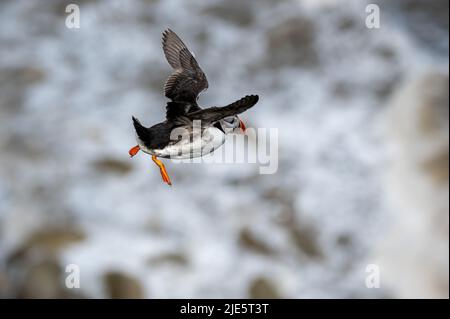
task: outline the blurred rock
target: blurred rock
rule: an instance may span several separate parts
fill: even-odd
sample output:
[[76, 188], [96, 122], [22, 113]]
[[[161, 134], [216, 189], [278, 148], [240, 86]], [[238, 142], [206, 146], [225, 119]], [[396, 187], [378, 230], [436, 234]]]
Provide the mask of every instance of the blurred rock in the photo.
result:
[[317, 259], [323, 258], [323, 254], [318, 244], [318, 242], [315, 229], [311, 226], [307, 227], [301, 227], [297, 225], [293, 224], [289, 229], [291, 237], [294, 243], [298, 248], [300, 252], [311, 258]]
[[345, 81], [338, 81], [333, 85], [333, 89], [332, 90], [334, 95], [339, 98], [342, 99], [347, 99], [351, 97], [353, 92], [352, 84]]
[[246, 26], [252, 24], [254, 20], [253, 11], [251, 7], [251, 3], [248, 1], [242, 1], [230, 0], [217, 3], [211, 6], [206, 8], [202, 13], [209, 16], [214, 16], [234, 24], [241, 26]]
[[302, 223], [298, 220], [297, 213], [294, 206], [295, 197], [292, 189], [288, 188], [275, 187], [265, 191], [262, 196], [262, 198], [271, 202], [280, 204], [281, 208], [279, 215], [277, 217], [277, 222], [285, 228], [292, 242], [301, 254], [311, 258], [315, 258], [319, 259], [323, 257], [323, 253], [318, 243], [317, 236], [317, 229], [311, 224], [306, 224]]
[[348, 15], [347, 15], [340, 17], [340, 19], [338, 21], [337, 26], [340, 31], [347, 31], [352, 29], [358, 26], [358, 22], [356, 18], [355, 20], [355, 17]]
[[262, 197], [265, 200], [282, 204], [284, 206], [292, 207], [295, 199], [295, 195], [291, 188], [285, 187], [287, 188], [285, 188], [277, 186], [279, 187], [273, 187], [268, 189], [263, 192]]
[[380, 100], [381, 101], [385, 101], [391, 96], [393, 92], [396, 88], [396, 86], [401, 80], [399, 75], [394, 75], [391, 77], [387, 77], [377, 83], [375, 82], [373, 86], [373, 90], [375, 94]]
[[449, 154], [448, 150], [442, 150], [442, 152], [438, 152], [431, 158], [423, 163], [423, 169], [426, 173], [431, 179], [434, 183], [443, 185], [445, 187], [446, 183], [448, 183], [449, 177]]
[[393, 48], [386, 45], [380, 45], [375, 48], [375, 53], [379, 55], [381, 57], [386, 60], [392, 60], [396, 57], [396, 53], [394, 49]]
[[28, 87], [32, 85], [40, 82], [45, 78], [45, 74], [41, 69], [33, 67], [24, 66], [22, 67], [13, 67], [0, 69], [0, 93], [0, 112], [7, 110], [13, 112], [18, 112], [22, 105], [22, 101]]
[[105, 274], [103, 280], [106, 291], [107, 297], [115, 299], [138, 299], [144, 298], [143, 288], [138, 280], [126, 274], [117, 271], [113, 271]]
[[434, 50], [442, 54], [448, 55], [448, 41], [442, 41], [445, 36], [448, 40], [449, 20], [449, 1], [443, 0], [431, 0], [427, 1], [417, 0], [399, 0], [395, 1], [379, 0], [380, 9], [390, 15], [396, 16], [395, 21], [400, 21], [406, 25], [406, 29], [422, 44], [429, 49]]
[[54, 259], [45, 259], [43, 261], [29, 265], [26, 270], [25, 276], [19, 287], [17, 295], [18, 298], [33, 299], [39, 298], [40, 299], [69, 298], [79, 298], [83, 297], [79, 294], [77, 289], [70, 289], [65, 287], [64, 282], [64, 278], [62, 269], [58, 262]]
[[26, 158], [33, 161], [42, 159], [48, 154], [42, 144], [36, 141], [39, 140], [34, 136], [27, 136], [27, 133], [17, 132], [11, 132], [5, 139], [3, 147], [7, 151], [9, 155], [13, 155], [19, 157]]
[[258, 299], [278, 299], [282, 298], [277, 288], [274, 283], [270, 280], [264, 277], [257, 277], [251, 281], [249, 288], [248, 295], [249, 293], [249, 298]]
[[9, 285], [9, 281], [7, 275], [1, 269], [0, 271], [0, 298], [6, 298], [8, 297]]
[[60, 250], [72, 244], [80, 242], [85, 239], [85, 235], [82, 231], [78, 229], [55, 228], [51, 229], [41, 230], [34, 233], [18, 248], [9, 256], [8, 263], [23, 262], [30, 256], [37, 253], [46, 256], [53, 256], [60, 252]]
[[315, 29], [313, 20], [304, 16], [300, 16], [284, 21], [269, 30], [267, 34], [267, 43], [268, 65], [275, 67], [297, 66], [308, 67], [312, 67], [317, 65], [319, 61], [316, 47], [315, 46]]
[[392, 289], [396, 296], [404, 298], [448, 298], [449, 288], [449, 175], [448, 171], [449, 145], [449, 80], [448, 73], [430, 71], [415, 76], [404, 84], [396, 93], [391, 103], [386, 117], [387, 127], [387, 138], [392, 142], [392, 147], [386, 187], [391, 208], [393, 225], [386, 237], [377, 249], [377, 256], [382, 269], [381, 282]]
[[338, 236], [336, 240], [337, 245], [343, 248], [347, 248], [352, 245], [353, 241], [352, 236], [349, 234], [342, 234]]
[[267, 255], [272, 255], [275, 253], [274, 250], [265, 243], [260, 239], [256, 237], [255, 236], [249, 229], [246, 228], [242, 230], [241, 231], [239, 235], [239, 245], [245, 249], [249, 250], [256, 253]]
[[6, 270], [9, 280], [14, 284], [7, 290], [9, 296], [15, 296], [21, 298], [78, 298], [82, 297], [81, 293], [75, 289], [69, 289], [65, 287], [64, 280], [63, 271], [58, 260], [58, 254], [61, 250], [70, 245], [81, 241], [85, 239], [84, 233], [77, 229], [59, 228], [41, 230], [36, 232], [26, 239], [23, 244], [11, 253], [7, 259]]
[[129, 162], [122, 160], [110, 158], [106, 158], [97, 161], [93, 163], [94, 167], [98, 170], [105, 173], [123, 174], [127, 174], [128, 173], [132, 170], [132, 166]]

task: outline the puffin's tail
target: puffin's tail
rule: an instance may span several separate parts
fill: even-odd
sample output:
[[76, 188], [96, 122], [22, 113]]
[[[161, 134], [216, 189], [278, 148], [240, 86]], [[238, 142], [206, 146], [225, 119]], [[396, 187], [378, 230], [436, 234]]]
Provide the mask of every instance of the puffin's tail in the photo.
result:
[[134, 127], [137, 135], [139, 138], [141, 140], [145, 142], [145, 141], [149, 141], [151, 136], [149, 130], [141, 124], [139, 120], [133, 116], [132, 118]]

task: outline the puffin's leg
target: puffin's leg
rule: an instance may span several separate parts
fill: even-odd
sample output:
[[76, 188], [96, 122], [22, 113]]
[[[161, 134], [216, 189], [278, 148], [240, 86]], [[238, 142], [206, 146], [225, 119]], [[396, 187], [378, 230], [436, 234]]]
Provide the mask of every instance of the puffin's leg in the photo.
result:
[[163, 163], [159, 160], [157, 158], [155, 155], [152, 155], [152, 159], [155, 163], [160, 169], [160, 171], [163, 181], [169, 185], [170, 187], [172, 184], [170, 178], [167, 172]]
[[129, 154], [131, 158], [132, 157], [136, 155], [139, 151], [140, 149], [139, 145], [137, 145], [133, 147], [129, 150]]

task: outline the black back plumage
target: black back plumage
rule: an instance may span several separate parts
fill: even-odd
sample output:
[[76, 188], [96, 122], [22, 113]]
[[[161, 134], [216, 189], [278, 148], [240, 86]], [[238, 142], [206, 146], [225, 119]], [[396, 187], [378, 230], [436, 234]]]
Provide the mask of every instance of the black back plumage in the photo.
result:
[[176, 122], [166, 121], [157, 124], [149, 128], [144, 127], [139, 120], [133, 117], [133, 124], [136, 131], [137, 136], [144, 144], [147, 148], [152, 149], [162, 149], [166, 146], [171, 142], [170, 135], [173, 129], [177, 126]]

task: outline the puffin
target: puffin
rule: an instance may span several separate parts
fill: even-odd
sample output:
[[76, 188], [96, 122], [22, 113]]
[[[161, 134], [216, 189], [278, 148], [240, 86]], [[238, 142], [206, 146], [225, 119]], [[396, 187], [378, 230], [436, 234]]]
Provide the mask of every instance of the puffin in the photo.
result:
[[253, 107], [259, 100], [258, 95], [248, 95], [228, 105], [220, 107], [215, 106], [202, 109], [197, 102], [200, 93], [208, 88], [208, 82], [205, 74], [197, 62], [193, 54], [187, 47], [176, 33], [167, 28], [162, 35], [162, 47], [166, 58], [169, 64], [174, 70], [165, 83], [164, 88], [164, 94], [169, 100], [166, 106], [166, 120], [150, 127], [144, 127], [137, 118], [132, 115], [132, 120], [136, 135], [137, 145], [128, 150], [130, 157], [134, 157], [140, 150], [152, 156], [153, 161], [159, 169], [163, 182], [171, 186], [172, 182], [163, 163], [159, 158], [182, 159], [200, 157], [213, 152], [225, 142], [225, 136], [232, 133], [245, 132], [246, 126], [237, 115]]

